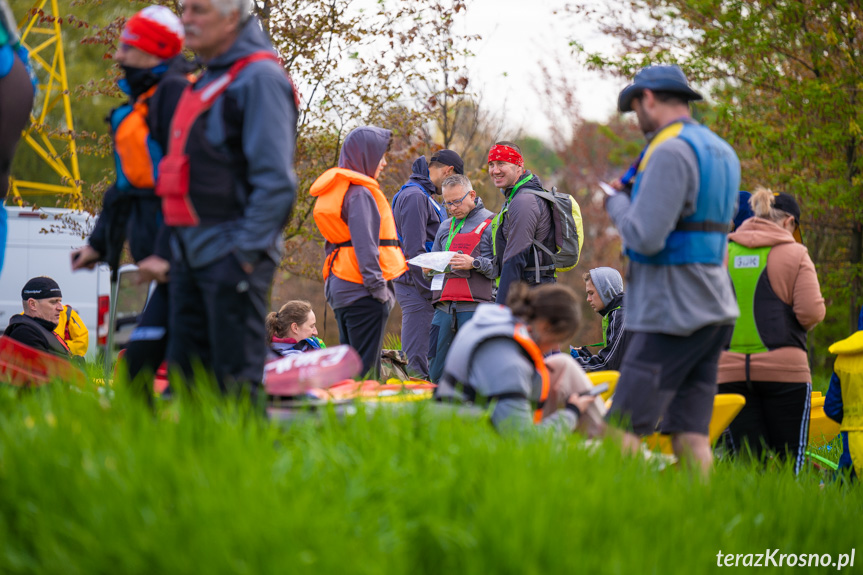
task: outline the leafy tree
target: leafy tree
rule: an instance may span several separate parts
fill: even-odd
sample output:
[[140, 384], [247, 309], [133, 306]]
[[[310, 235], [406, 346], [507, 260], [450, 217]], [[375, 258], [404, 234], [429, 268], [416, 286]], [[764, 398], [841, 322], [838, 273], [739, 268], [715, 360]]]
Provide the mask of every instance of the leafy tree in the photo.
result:
[[[543, 91], [539, 94], [551, 127], [551, 147], [557, 159], [557, 168], [545, 187], [557, 186], [559, 191], [571, 194], [580, 205], [585, 236], [578, 267], [571, 271], [559, 275], [559, 281], [573, 287], [577, 294], [584, 294], [583, 274], [594, 267], [611, 267], [624, 272], [619, 236], [603, 206], [604, 195], [597, 187], [597, 181], [610, 181], [619, 177], [638, 155], [643, 144], [643, 136], [633, 122], [626, 118], [616, 116], [604, 124], [584, 120], [578, 102], [578, 86], [567, 75], [555, 75], [546, 67], [541, 67]], [[580, 307], [584, 319], [573, 339], [574, 344], [583, 345], [602, 341], [603, 337], [600, 321], [585, 300], [581, 298]]]
[[[287, 264], [296, 264], [300, 272], [310, 272], [303, 259], [318, 259], [320, 251], [307, 248], [321, 241], [310, 219], [313, 203], [307, 192], [315, 177], [337, 163], [341, 142], [351, 128], [367, 123], [378, 123], [392, 129], [404, 147], [409, 147], [411, 135], [418, 134], [431, 113], [426, 95], [417, 91], [420, 84], [435, 94], [451, 94], [466, 83], [466, 76], [460, 76], [444, 89], [437, 89], [431, 79], [437, 72], [437, 61], [425, 52], [440, 32], [445, 48], [437, 54], [451, 68], [462, 39], [452, 31], [452, 19], [465, 5], [456, 1], [447, 6], [436, 0], [404, 2], [382, 0], [365, 9], [347, 0], [256, 0], [254, 8], [297, 86], [301, 101], [295, 162], [298, 176], [298, 202], [285, 233], [288, 250]], [[107, 126], [102, 120], [110, 109], [120, 103], [122, 95], [115, 85], [117, 74], [110, 58], [126, 18], [153, 1], [127, 2], [107, 9], [100, 0], [62, 0], [64, 42], [71, 90], [75, 93], [76, 139], [81, 149], [86, 208], [97, 211], [106, 185], [113, 176]], [[26, 152], [16, 162], [15, 174], [29, 178], [41, 168]], [[408, 154], [396, 154], [389, 174], [409, 173]], [[29, 0], [12, 0], [17, 14], [29, 10]], [[178, 12], [179, 2], [162, 2]], [[408, 161], [407, 173], [399, 163]]]
[[678, 63], [693, 82], [704, 86], [713, 98], [713, 108], [708, 117], [710, 126], [733, 144], [742, 160], [744, 190], [759, 184], [791, 193], [801, 200], [807, 244], [815, 261], [830, 308], [827, 321], [819, 330], [822, 342], [843, 335], [854, 322], [863, 298], [863, 159], [861, 152], [861, 87], [863, 83], [863, 8], [858, 2], [814, 0], [755, 2], [736, 0], [635, 0], [609, 3], [603, 9], [583, 1], [569, 6], [571, 14], [594, 22], [602, 33], [616, 40], [618, 49], [611, 54], [587, 51], [577, 39], [572, 42], [577, 54], [590, 67], [629, 77], [641, 66], [662, 63]]

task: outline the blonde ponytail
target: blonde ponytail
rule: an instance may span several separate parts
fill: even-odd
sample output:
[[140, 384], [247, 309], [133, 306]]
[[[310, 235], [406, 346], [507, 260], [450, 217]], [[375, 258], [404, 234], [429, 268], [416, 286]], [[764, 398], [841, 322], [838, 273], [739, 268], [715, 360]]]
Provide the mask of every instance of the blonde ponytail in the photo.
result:
[[773, 191], [767, 188], [762, 187], [758, 187], [751, 195], [749, 202], [755, 216], [761, 218], [766, 219], [778, 224], [790, 215], [785, 212], [774, 207], [775, 201], [775, 196]]

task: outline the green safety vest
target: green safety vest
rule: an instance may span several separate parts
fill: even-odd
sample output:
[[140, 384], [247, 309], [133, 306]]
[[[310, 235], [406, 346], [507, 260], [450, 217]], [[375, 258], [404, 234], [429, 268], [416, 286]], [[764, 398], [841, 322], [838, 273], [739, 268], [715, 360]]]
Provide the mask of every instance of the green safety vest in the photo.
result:
[[755, 315], [755, 293], [759, 282], [766, 269], [767, 257], [772, 247], [748, 248], [734, 242], [729, 242], [729, 271], [736, 295], [740, 313], [735, 325], [731, 341], [730, 350], [739, 353], [750, 354], [767, 352], [768, 348], [762, 340], [757, 327]]
[[613, 308], [606, 313], [602, 318], [603, 347], [608, 347], [607, 335], [607, 331], [609, 320], [609, 316], [610, 318], [612, 312], [616, 310], [621, 309], [622, 306], [618, 306]]
[[782, 347], [797, 347], [806, 350], [806, 332], [797, 320], [792, 307], [779, 299], [773, 290], [766, 271], [768, 257], [772, 246], [749, 248], [732, 241], [728, 247], [729, 271], [734, 288], [740, 313], [735, 325], [729, 351], [748, 355], [762, 353]]

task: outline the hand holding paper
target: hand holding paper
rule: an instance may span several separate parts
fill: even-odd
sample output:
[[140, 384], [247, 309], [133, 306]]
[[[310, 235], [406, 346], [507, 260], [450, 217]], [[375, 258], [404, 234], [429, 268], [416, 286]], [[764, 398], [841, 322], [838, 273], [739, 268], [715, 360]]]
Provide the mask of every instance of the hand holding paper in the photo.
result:
[[610, 197], [615, 195], [619, 192], [609, 184], [599, 180], [598, 184], [600, 188], [606, 195]]
[[445, 251], [443, 252], [433, 252], [421, 254], [407, 261], [409, 264], [437, 271], [438, 272], [444, 272], [452, 259], [458, 252]]

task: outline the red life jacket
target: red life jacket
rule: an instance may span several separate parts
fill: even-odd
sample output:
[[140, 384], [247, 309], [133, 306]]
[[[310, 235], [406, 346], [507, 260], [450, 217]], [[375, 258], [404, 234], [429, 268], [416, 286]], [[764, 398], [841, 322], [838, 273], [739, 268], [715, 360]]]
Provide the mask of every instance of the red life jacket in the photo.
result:
[[[436, 304], [440, 301], [485, 302], [493, 302], [493, 281], [476, 270], [458, 270], [445, 274], [442, 289], [433, 291], [432, 302]], [[483, 233], [493, 219], [489, 218], [482, 222], [474, 230], [455, 234], [448, 250], [470, 255], [475, 258], [480, 255], [480, 244]]]
[[[270, 51], [259, 51], [236, 61], [227, 72], [199, 90], [194, 90], [194, 85], [188, 86], [182, 94], [171, 123], [168, 151], [159, 166], [156, 194], [161, 197], [164, 218], [166, 225], [192, 227], [200, 224], [199, 212], [203, 212], [205, 223], [234, 219], [241, 216], [243, 207], [236, 197], [235, 186], [236, 170], [230, 159], [213, 151], [204, 141], [186, 144], [194, 126], [198, 141], [204, 138], [202, 122], [195, 124], [212, 106], [216, 100], [229, 86], [247, 65], [262, 60], [278, 61], [277, 56]], [[190, 156], [201, 160], [195, 180], [190, 182]], [[204, 197], [193, 205], [190, 188], [201, 191]]]

